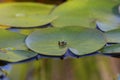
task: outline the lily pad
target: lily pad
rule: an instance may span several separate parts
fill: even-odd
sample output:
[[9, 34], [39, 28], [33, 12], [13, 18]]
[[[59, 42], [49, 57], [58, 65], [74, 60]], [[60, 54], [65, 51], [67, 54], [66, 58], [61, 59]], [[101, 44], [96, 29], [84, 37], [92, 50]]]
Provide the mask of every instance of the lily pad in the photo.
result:
[[116, 6], [120, 3], [118, 1], [108, 0], [83, 0], [85, 1], [81, 0], [75, 0], [73, 1], [68, 1], [62, 4], [53, 10], [52, 15], [55, 15], [59, 17], [51, 23], [53, 24], [53, 25], [57, 27], [71, 26], [71, 25], [87, 27], [91, 28], [95, 28], [97, 24], [102, 30], [106, 31], [120, 27], [120, 17], [118, 15], [118, 6]]
[[105, 33], [105, 36], [108, 43], [120, 43], [120, 36], [119, 38], [120, 34], [120, 29], [114, 29], [116, 30], [112, 30]]
[[73, 26], [67, 26], [69, 27], [57, 28], [53, 28], [41, 29], [34, 32], [29, 35], [25, 41], [26, 41], [26, 43], [27, 47], [36, 52], [43, 55], [56, 56], [60, 56], [64, 55], [67, 51], [68, 49], [73, 53], [78, 56], [88, 54], [96, 51], [102, 48], [105, 44], [106, 43], [104, 39], [103, 34], [99, 31], [95, 29], [91, 29], [83, 27]]
[[109, 55], [115, 57], [120, 57], [120, 44], [112, 44], [114, 45], [107, 46], [103, 48], [102, 53], [105, 55]]
[[0, 48], [4, 48], [14, 50], [21, 50], [26, 49], [26, 47], [24, 41], [26, 37], [27, 36], [14, 32], [13, 32], [6, 30], [0, 29]]
[[13, 62], [17, 62], [31, 58], [36, 56], [37, 54], [33, 52], [29, 51], [19, 50], [11, 50], [4, 52], [5, 51], [0, 51], [0, 61]]
[[49, 23], [55, 19], [57, 17], [48, 15], [49, 14], [51, 10], [54, 6], [50, 5], [37, 3], [27, 2], [15, 2], [13, 3], [1, 3], [0, 6], [0, 23], [1, 25], [5, 25], [15, 27], [32, 27], [44, 25]]

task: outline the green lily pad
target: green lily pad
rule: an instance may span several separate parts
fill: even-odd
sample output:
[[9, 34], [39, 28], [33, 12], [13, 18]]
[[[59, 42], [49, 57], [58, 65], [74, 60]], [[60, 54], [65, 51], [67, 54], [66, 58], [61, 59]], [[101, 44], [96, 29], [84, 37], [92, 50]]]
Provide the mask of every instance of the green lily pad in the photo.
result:
[[105, 36], [108, 43], [120, 43], [120, 36], [119, 38], [120, 34], [120, 29], [114, 29], [116, 30], [112, 30], [105, 33]]
[[[53, 25], [57, 27], [71, 26], [71, 25], [87, 27], [91, 28], [95, 28], [96, 27], [96, 23], [102, 30], [106, 31], [117, 28], [119, 27], [120, 29], [120, 18], [118, 15], [117, 17], [118, 7], [116, 7], [119, 3], [119, 2], [111, 0], [83, 0], [85, 1], [81, 0], [76, 0], [74, 1], [68, 1], [62, 4], [56, 8], [55, 9], [52, 13], [52, 15], [55, 15], [59, 17], [51, 23], [53, 24]], [[117, 13], [114, 13], [115, 12]]]
[[112, 44], [112, 45], [104, 47], [103, 49], [103, 53], [120, 53], [120, 44]]
[[78, 2], [80, 1], [68, 1], [70, 2], [66, 2], [62, 4], [56, 8], [55, 9], [54, 11], [50, 14], [55, 15], [59, 17], [54, 21], [51, 23], [56, 27], [61, 27], [74, 25], [77, 26], [82, 26], [89, 27], [87, 26], [91, 25], [89, 21], [90, 17], [88, 15], [87, 17], [88, 11], [86, 7], [84, 7], [88, 4], [87, 3], [86, 1]]
[[112, 44], [112, 45], [104, 47], [102, 51], [103, 54], [108, 55], [115, 57], [120, 57], [120, 44]]
[[12, 50], [8, 51], [5, 51], [7, 52], [1, 51], [0, 52], [0, 61], [13, 62], [17, 62], [31, 58], [36, 56], [37, 54], [33, 52], [29, 51], [19, 50]]
[[1, 3], [0, 6], [0, 23], [1, 25], [5, 25], [15, 27], [32, 27], [44, 25], [49, 23], [55, 19], [57, 17], [48, 15], [49, 14], [51, 10], [54, 6], [50, 5], [42, 4], [38, 3], [26, 2], [18, 2], [20, 3], [15, 2], [13, 3]]
[[65, 54], [68, 49], [74, 53], [76, 55], [83, 55], [91, 53], [96, 51], [102, 48], [105, 44], [106, 43], [104, 39], [103, 34], [99, 31], [95, 29], [91, 29], [83, 27], [73, 26], [67, 26], [69, 27], [57, 28], [53, 28], [41, 29], [34, 32], [29, 35], [25, 41], [26, 41], [26, 43], [27, 47], [34, 51], [43, 55], [56, 56], [61, 56]]
[[0, 29], [0, 48], [4, 48], [14, 50], [21, 50], [26, 49], [26, 47], [24, 41], [26, 37], [27, 36], [14, 32], [13, 32], [6, 30]]

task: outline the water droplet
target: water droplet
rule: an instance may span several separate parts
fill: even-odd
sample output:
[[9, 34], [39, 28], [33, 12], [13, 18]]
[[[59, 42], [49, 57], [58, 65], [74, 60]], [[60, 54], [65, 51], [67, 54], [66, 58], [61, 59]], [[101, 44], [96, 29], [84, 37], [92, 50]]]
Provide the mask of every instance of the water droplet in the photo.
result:
[[18, 13], [17, 12], [16, 17], [22, 17], [27, 16], [23, 13]]

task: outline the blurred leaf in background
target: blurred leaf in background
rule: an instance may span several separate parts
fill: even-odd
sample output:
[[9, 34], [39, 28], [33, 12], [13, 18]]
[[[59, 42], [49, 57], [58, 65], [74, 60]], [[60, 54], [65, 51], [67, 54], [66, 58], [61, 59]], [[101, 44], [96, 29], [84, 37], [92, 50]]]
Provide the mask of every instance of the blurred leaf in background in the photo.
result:
[[10, 74], [9, 73], [10, 80], [113, 80], [113, 76], [116, 74], [112, 74], [111, 68], [109, 66], [109, 59], [106, 57], [101, 56], [101, 57], [96, 56], [93, 56], [89, 57], [85, 57], [78, 59], [67, 59], [63, 60], [57, 59], [41, 59], [37, 61], [33, 61], [25, 63], [20, 64], [16, 64], [14, 65], [12, 70]]

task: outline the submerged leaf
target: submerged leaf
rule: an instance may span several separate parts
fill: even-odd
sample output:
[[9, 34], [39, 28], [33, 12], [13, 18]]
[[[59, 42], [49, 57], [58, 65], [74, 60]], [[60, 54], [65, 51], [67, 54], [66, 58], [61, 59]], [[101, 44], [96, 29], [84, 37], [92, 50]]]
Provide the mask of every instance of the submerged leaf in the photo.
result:
[[47, 15], [49, 14], [51, 10], [54, 6], [50, 5], [43, 4], [37, 3], [23, 2], [19, 3], [16, 2], [12, 3], [1, 3], [0, 6], [0, 24], [14, 27], [32, 27], [44, 25], [49, 23], [57, 17], [54, 16]]
[[43, 55], [56, 56], [61, 56], [65, 54], [68, 49], [73, 53], [78, 56], [88, 54], [96, 51], [102, 48], [105, 44], [106, 43], [104, 39], [103, 34], [99, 31], [95, 29], [91, 29], [82, 27], [73, 26], [69, 27], [71, 26], [67, 27], [59, 28], [50, 28], [38, 30], [34, 32], [27, 37], [26, 42], [27, 47], [34, 51]]

